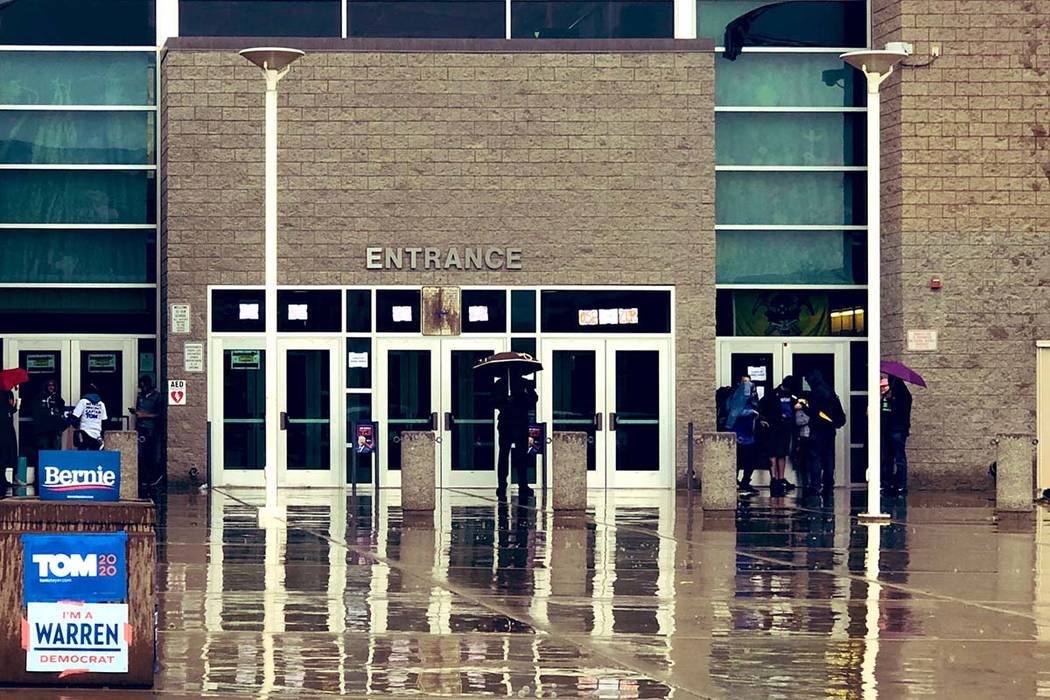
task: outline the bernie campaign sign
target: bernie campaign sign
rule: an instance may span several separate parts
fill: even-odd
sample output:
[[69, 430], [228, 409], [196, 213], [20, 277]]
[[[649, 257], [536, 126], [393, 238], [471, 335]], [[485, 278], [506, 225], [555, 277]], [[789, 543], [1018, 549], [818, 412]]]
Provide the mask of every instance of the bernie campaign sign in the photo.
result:
[[39, 452], [39, 491], [41, 500], [118, 501], [120, 488], [120, 453], [115, 451], [44, 451]]
[[128, 604], [35, 603], [31, 601], [27, 607], [23, 643], [26, 649], [26, 670], [30, 672], [58, 672], [62, 676], [90, 672], [127, 673], [131, 632], [128, 622]]
[[99, 534], [21, 534], [24, 562], [24, 601], [31, 602], [77, 601], [82, 602], [121, 602], [127, 600], [127, 563], [126, 558], [127, 536], [125, 532]]

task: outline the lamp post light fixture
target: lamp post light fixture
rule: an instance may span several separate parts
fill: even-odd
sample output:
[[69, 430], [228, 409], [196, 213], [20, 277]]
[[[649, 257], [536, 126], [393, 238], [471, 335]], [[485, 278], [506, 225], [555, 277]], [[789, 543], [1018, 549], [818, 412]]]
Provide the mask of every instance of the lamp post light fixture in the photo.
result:
[[277, 84], [287, 73], [291, 64], [306, 54], [299, 49], [272, 47], [258, 47], [241, 50], [239, 54], [263, 70], [266, 82], [265, 103], [265, 235], [264, 242], [265, 278], [265, 454], [264, 478], [265, 482], [265, 505], [259, 514], [260, 524], [285, 515], [278, 503], [278, 451], [279, 413], [277, 379], [277, 239]]
[[841, 54], [839, 58], [864, 73], [867, 86], [867, 269], [867, 307], [866, 311], [867, 343], [867, 476], [868, 485], [867, 511], [859, 517], [864, 520], [881, 521], [890, 519], [881, 509], [881, 401], [880, 382], [881, 342], [881, 304], [880, 155], [880, 85], [893, 73], [894, 69], [911, 51], [911, 46], [900, 42], [889, 44], [885, 50], [860, 50]]

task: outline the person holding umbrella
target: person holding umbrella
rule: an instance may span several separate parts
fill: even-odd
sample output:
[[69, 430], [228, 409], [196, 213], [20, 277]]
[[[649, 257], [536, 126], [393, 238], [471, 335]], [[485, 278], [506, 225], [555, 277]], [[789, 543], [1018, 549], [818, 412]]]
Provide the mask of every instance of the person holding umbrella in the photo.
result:
[[881, 467], [883, 488], [887, 493], [902, 494], [907, 493], [907, 467], [906, 443], [909, 436], [912, 405], [912, 396], [904, 382], [908, 381], [919, 386], [926, 386], [925, 381], [917, 372], [899, 362], [883, 361], [880, 366], [883, 376], [881, 382], [881, 424], [882, 442]]
[[498, 442], [497, 481], [497, 499], [506, 499], [510, 463], [514, 465], [519, 500], [524, 500], [532, 496], [533, 492], [528, 483], [528, 452], [530, 416], [535, 409], [538, 399], [533, 382], [524, 378], [524, 374], [531, 374], [542, 369], [542, 365], [527, 353], [503, 352], [488, 357], [473, 368], [486, 376], [498, 378], [493, 386], [494, 408], [498, 410], [497, 424]]

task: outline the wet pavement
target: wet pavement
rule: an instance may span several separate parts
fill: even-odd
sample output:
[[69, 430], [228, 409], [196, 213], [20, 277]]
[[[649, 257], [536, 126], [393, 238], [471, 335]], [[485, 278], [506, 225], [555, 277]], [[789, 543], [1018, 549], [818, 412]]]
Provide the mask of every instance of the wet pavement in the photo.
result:
[[744, 503], [735, 517], [705, 518], [691, 493], [593, 491], [586, 515], [557, 515], [542, 507], [498, 506], [489, 492], [444, 491], [434, 517], [405, 516], [397, 492], [282, 491], [287, 520], [261, 529], [256, 520], [261, 491], [224, 489], [206, 494], [171, 494], [160, 503], [159, 564], [159, 668], [155, 691], [0, 691], [3, 697], [249, 697], [304, 698], [345, 695], [572, 697], [889, 698], [909, 696], [1025, 698], [1050, 694], [1050, 514], [1040, 510], [1034, 524], [998, 522], [984, 495], [916, 494], [887, 503], [894, 520], [884, 527], [857, 523], [864, 493], [840, 491], [830, 503], [758, 496]]

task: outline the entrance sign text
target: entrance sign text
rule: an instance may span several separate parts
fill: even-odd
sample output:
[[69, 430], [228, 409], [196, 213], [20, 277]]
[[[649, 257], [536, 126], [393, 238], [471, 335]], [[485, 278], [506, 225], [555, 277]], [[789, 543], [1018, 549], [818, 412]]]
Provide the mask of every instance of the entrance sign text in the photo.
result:
[[426, 247], [391, 248], [369, 247], [366, 251], [366, 269], [426, 270], [522, 270], [522, 248], [474, 247], [461, 248], [457, 247], [444, 248]]

